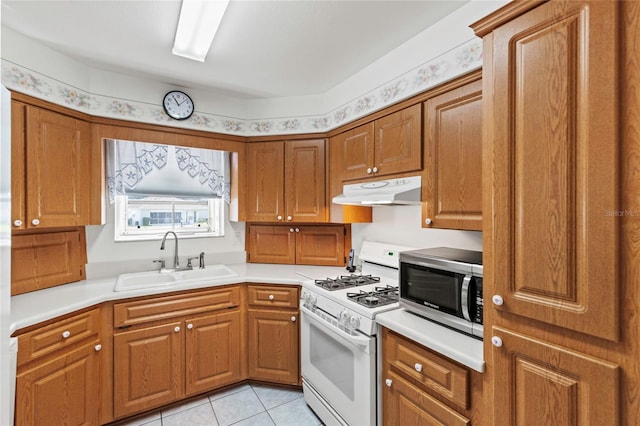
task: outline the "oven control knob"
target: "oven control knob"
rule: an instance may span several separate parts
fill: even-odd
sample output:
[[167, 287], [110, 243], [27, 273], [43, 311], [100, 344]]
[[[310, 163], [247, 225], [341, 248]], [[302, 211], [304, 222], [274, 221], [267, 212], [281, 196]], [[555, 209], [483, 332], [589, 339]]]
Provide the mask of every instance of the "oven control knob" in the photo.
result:
[[349, 326], [351, 319], [352, 316], [351, 315], [347, 310], [343, 310], [339, 315], [339, 320], [340, 324], [346, 327]]
[[354, 316], [352, 316], [349, 321], [349, 325], [351, 329], [356, 329], [358, 328], [360, 324], [360, 320], [358, 317]]

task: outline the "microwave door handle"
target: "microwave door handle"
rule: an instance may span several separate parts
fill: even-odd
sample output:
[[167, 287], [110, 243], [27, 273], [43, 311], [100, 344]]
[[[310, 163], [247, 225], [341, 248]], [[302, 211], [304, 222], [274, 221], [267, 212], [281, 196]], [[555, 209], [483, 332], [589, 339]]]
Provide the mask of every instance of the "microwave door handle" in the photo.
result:
[[469, 310], [469, 290], [471, 279], [471, 275], [465, 275], [462, 285], [461, 290], [461, 299], [462, 313], [465, 320], [471, 321]]

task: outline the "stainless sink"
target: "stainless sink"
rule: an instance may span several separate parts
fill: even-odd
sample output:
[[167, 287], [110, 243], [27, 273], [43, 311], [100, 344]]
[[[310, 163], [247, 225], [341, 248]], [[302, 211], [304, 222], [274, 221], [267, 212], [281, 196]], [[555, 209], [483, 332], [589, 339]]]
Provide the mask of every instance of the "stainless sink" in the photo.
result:
[[212, 265], [202, 269], [197, 269], [163, 273], [156, 271], [123, 274], [118, 277], [114, 289], [116, 292], [160, 287], [177, 286], [184, 284], [191, 284], [199, 282], [213, 282], [237, 276], [237, 274], [224, 265]]

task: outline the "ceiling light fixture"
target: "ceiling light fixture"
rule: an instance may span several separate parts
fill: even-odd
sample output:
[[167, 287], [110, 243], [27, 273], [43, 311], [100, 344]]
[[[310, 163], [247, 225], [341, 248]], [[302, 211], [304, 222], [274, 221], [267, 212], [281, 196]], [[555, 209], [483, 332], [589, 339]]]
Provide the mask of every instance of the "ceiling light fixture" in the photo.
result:
[[181, 10], [172, 53], [179, 56], [198, 61], [203, 63], [229, 3], [229, 0], [182, 0]]

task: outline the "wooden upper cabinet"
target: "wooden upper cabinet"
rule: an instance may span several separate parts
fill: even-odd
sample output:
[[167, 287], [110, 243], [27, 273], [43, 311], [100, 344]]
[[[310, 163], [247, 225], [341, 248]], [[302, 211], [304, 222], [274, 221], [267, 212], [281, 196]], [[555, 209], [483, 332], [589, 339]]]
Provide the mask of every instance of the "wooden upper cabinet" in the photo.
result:
[[425, 104], [424, 112], [425, 132], [425, 177], [422, 188], [422, 226], [427, 227], [472, 230], [482, 231], [482, 82], [478, 80], [457, 88], [428, 100]]
[[494, 408], [495, 424], [514, 425], [539, 424], [554, 425], [592, 425], [617, 424], [620, 417], [620, 370], [617, 365], [577, 352], [501, 328], [493, 327], [492, 335], [501, 339], [502, 346], [493, 348], [493, 353], [495, 389], [500, 391], [494, 392]]
[[278, 216], [282, 217], [284, 213], [284, 142], [269, 142], [265, 143], [252, 143], [247, 146], [247, 159], [248, 183], [246, 201], [247, 221], [263, 221], [272, 222], [276, 221]]
[[333, 140], [340, 153], [340, 171], [342, 180], [348, 180], [365, 178], [373, 176], [383, 176], [421, 170], [422, 166], [422, 128], [421, 103], [388, 115], [374, 121], [338, 135]]
[[248, 184], [247, 191], [247, 221], [260, 222], [325, 222], [327, 218], [325, 199], [325, 140], [308, 140], [277, 142], [253, 143], [247, 146], [247, 156]]
[[14, 229], [26, 229], [75, 226], [90, 224], [90, 212], [91, 192], [90, 183], [91, 167], [90, 124], [76, 118], [38, 107], [14, 102], [12, 121], [12, 141], [13, 145], [12, 150], [12, 179], [20, 182], [16, 182], [13, 189], [23, 191], [14, 195], [13, 220]]
[[248, 255], [249, 253], [248, 261], [258, 263], [295, 264], [296, 256], [296, 237], [293, 229], [287, 226], [267, 225], [255, 225], [253, 224], [248, 227], [249, 240]]
[[483, 168], [485, 224], [484, 230], [485, 280], [504, 301], [497, 309], [614, 341], [619, 338], [618, 290], [619, 286], [618, 243], [619, 221], [606, 215], [619, 204], [618, 116], [618, 2], [600, 1], [547, 2], [496, 28], [484, 38], [485, 63], [483, 68], [484, 118], [490, 124], [484, 126]]
[[296, 263], [308, 265], [325, 265], [342, 266], [346, 264], [345, 253], [345, 228], [342, 226], [305, 226], [296, 229]]

